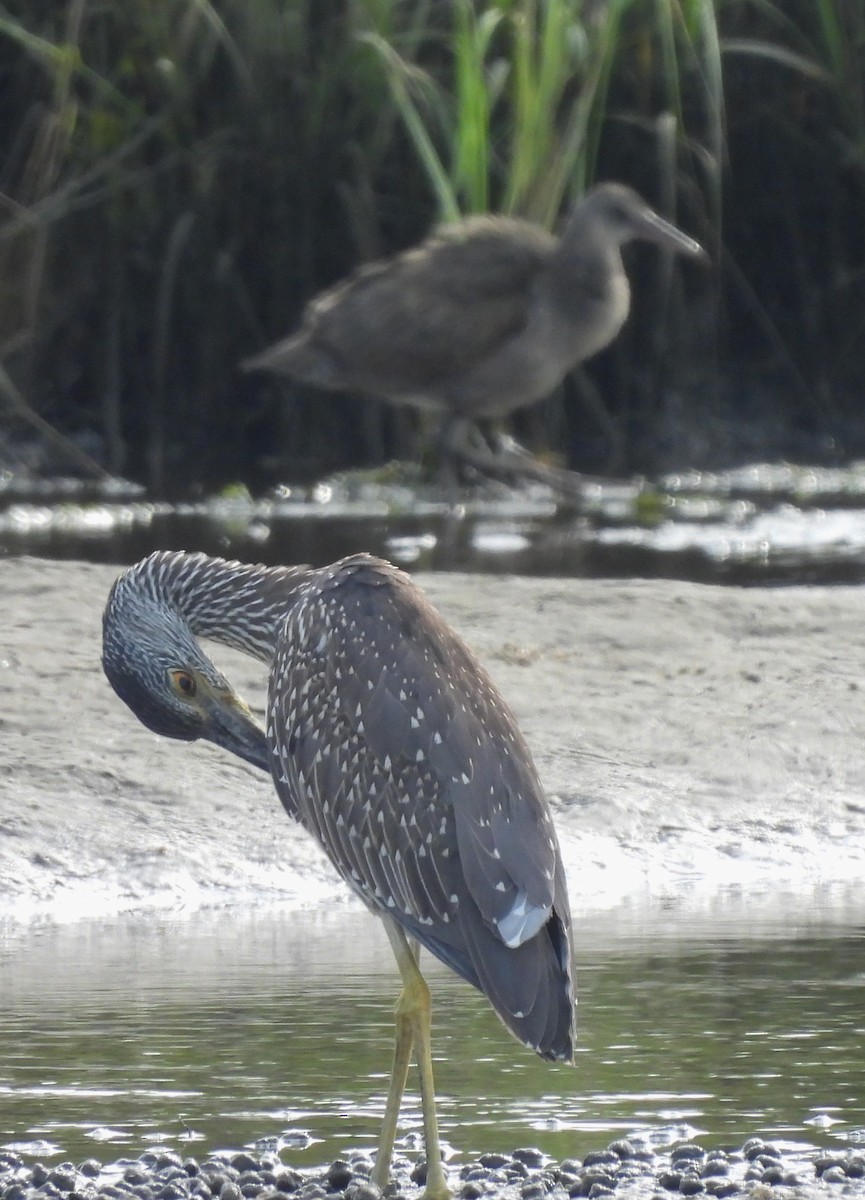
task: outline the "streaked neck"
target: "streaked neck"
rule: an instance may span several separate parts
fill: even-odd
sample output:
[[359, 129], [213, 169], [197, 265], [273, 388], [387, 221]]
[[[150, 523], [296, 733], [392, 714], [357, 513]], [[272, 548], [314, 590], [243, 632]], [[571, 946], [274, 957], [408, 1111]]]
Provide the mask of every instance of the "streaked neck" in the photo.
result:
[[225, 560], [200, 553], [160, 551], [147, 557], [126, 572], [118, 581], [109, 604], [122, 602], [122, 592], [146, 590], [156, 601], [172, 608], [186, 621], [192, 634], [228, 645], [269, 664], [275, 652], [276, 642], [295, 593], [309, 580], [313, 572], [304, 567], [268, 567]]

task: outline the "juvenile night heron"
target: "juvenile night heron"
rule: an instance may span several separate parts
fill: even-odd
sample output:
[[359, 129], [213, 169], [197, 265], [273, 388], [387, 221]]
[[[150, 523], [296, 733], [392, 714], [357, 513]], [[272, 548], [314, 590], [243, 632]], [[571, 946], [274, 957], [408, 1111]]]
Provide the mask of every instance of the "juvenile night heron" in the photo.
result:
[[391, 403], [436, 411], [444, 415], [442, 438], [451, 449], [462, 450], [470, 421], [481, 418], [498, 418], [549, 395], [570, 370], [608, 345], [619, 332], [630, 310], [630, 289], [621, 254], [623, 244], [639, 238], [696, 258], [707, 257], [698, 243], [656, 214], [631, 188], [608, 182], [592, 189], [574, 209], [559, 239], [530, 222], [499, 216], [474, 216], [442, 228], [416, 247], [388, 260], [370, 264], [308, 303], [298, 331], [243, 363], [244, 369], [274, 371], [329, 390], [357, 390], [382, 397]]
[[[418, 966], [418, 942], [486, 995], [504, 1024], [523, 1042], [549, 1060], [572, 1061], [574, 1020], [568, 896], [556, 835], [531, 755], [512, 714], [477, 659], [406, 575], [382, 560], [359, 554], [319, 570], [248, 565], [197, 554], [158, 551], [125, 572], [113, 585], [103, 618], [103, 667], [114, 690], [150, 730], [182, 740], [208, 739], [271, 773], [285, 810], [317, 838], [340, 875], [384, 922], [402, 976], [394, 1063], [372, 1181], [383, 1187], [388, 1178], [400, 1106], [413, 1046], [418, 1063], [427, 1160], [426, 1196], [438, 1200], [449, 1194], [439, 1148], [431, 1061], [429, 991]], [[227, 644], [270, 664], [266, 734], [197, 643], [199, 635]]]

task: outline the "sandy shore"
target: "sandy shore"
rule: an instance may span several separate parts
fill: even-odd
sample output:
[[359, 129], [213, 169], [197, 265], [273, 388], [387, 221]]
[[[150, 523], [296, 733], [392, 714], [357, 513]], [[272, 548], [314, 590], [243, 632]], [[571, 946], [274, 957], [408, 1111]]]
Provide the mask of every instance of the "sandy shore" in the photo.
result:
[[[483, 658], [521, 721], [555, 810], [575, 908], [611, 905], [627, 897], [717, 896], [722, 890], [806, 894], [833, 884], [857, 898], [865, 869], [865, 589], [845, 587], [735, 590], [671, 582], [504, 579], [428, 575], [419, 579], [434, 601]], [[316, 849], [285, 817], [265, 776], [209, 746], [172, 743], [147, 732], [112, 694], [99, 664], [101, 611], [116, 568], [22, 558], [0, 562], [0, 917], [73, 916], [161, 905], [234, 902], [257, 896], [306, 904], [335, 894], [334, 878]], [[215, 647], [214, 658], [257, 709], [263, 705], [264, 672], [254, 661]]]

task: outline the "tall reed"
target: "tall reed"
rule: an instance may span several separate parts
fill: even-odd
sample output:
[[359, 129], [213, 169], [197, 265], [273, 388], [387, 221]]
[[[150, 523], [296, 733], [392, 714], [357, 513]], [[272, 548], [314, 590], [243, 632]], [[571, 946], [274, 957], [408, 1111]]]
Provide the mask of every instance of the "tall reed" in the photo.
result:
[[[633, 46], [659, 52], [660, 63], [649, 86], [660, 80], [663, 106], [675, 116], [676, 137], [684, 144], [700, 142], [704, 169], [710, 161], [714, 188], [722, 152], [723, 105], [717, 32], [711, 0], [689, 0], [684, 5], [666, 0], [607, 0], [602, 4], [572, 0], [452, 0], [449, 53], [442, 65], [442, 44], [417, 48], [410, 59], [374, 29], [362, 35], [376, 54], [387, 77], [395, 103], [436, 198], [440, 217], [449, 220], [462, 213], [493, 209], [523, 215], [550, 227], [566, 202], [579, 195], [594, 178], [602, 132], [616, 116], [608, 107], [610, 81], [617, 68], [634, 69]], [[699, 101], [707, 117], [699, 134], [689, 129], [683, 101], [683, 79], [698, 77]]]

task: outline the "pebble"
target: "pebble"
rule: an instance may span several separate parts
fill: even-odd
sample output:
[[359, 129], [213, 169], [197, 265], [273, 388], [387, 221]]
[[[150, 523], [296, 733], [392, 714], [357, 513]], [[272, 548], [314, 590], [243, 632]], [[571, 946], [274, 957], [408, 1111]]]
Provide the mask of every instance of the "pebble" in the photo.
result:
[[[578, 1157], [553, 1163], [536, 1147], [522, 1147], [509, 1153], [487, 1152], [460, 1168], [449, 1168], [450, 1182], [459, 1200], [606, 1200], [619, 1194], [651, 1200], [667, 1200], [672, 1195], [720, 1200], [764, 1198], [774, 1189], [812, 1191], [820, 1181], [824, 1195], [865, 1200], [865, 1156], [859, 1147], [791, 1153], [759, 1138], [751, 1138], [737, 1151], [708, 1150], [695, 1143], [680, 1143], [667, 1152], [655, 1152], [623, 1138]], [[104, 1166], [97, 1159], [52, 1165], [29, 1163], [13, 1151], [0, 1150], [0, 1200], [340, 1200], [418, 1200], [426, 1178], [426, 1165], [422, 1158], [410, 1164], [400, 1161], [384, 1193], [370, 1181], [372, 1162], [363, 1154], [347, 1155], [317, 1170], [298, 1171], [270, 1154], [256, 1156], [244, 1150], [199, 1161], [162, 1148]]]
[[706, 1152], [700, 1145], [690, 1143], [676, 1145], [671, 1151], [670, 1157], [674, 1163], [679, 1164], [686, 1162], [694, 1162], [702, 1160], [706, 1157]]
[[492, 1169], [499, 1169], [503, 1168], [509, 1164], [511, 1160], [509, 1156], [499, 1153], [488, 1152], [480, 1155], [478, 1162], [481, 1167]]
[[240, 1152], [233, 1155], [230, 1160], [231, 1165], [236, 1172], [254, 1171], [258, 1169], [259, 1165], [258, 1161], [246, 1152]]
[[717, 1200], [726, 1200], [726, 1198], [735, 1194], [740, 1190], [737, 1184], [730, 1180], [711, 1176], [704, 1179], [704, 1185], [707, 1195], [714, 1197]]
[[70, 1192], [75, 1188], [76, 1178], [76, 1170], [72, 1164], [64, 1163], [52, 1169], [48, 1175], [48, 1181], [60, 1192]]
[[289, 1194], [298, 1190], [304, 1184], [304, 1178], [300, 1173], [291, 1169], [284, 1169], [277, 1174], [275, 1178], [275, 1187], [279, 1192]]
[[329, 1191], [344, 1191], [347, 1186], [354, 1178], [352, 1169], [347, 1161], [337, 1158], [326, 1171], [325, 1178]]
[[615, 1177], [613, 1173], [606, 1170], [602, 1167], [590, 1167], [582, 1172], [576, 1185], [571, 1188], [569, 1194], [574, 1197], [581, 1196], [589, 1196], [593, 1189], [613, 1190], [615, 1184]]
[[517, 1161], [522, 1163], [527, 1167], [540, 1169], [546, 1162], [546, 1156], [537, 1148], [530, 1147], [526, 1148], [515, 1149], [512, 1153], [512, 1158]]
[[381, 1190], [375, 1185], [367, 1180], [356, 1180], [349, 1184], [344, 1192], [345, 1200], [381, 1200]]
[[620, 1160], [618, 1155], [611, 1148], [606, 1150], [591, 1151], [586, 1154], [583, 1160], [583, 1167], [586, 1168], [598, 1166], [617, 1166]]

